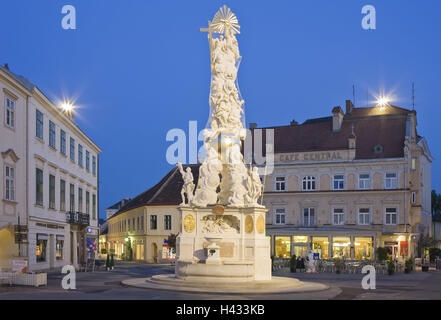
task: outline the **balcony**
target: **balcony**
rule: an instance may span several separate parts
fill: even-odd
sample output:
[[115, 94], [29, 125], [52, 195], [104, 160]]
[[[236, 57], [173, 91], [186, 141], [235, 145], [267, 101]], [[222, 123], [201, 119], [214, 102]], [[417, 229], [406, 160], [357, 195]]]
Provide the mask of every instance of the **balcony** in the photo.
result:
[[84, 225], [85, 226], [89, 225], [90, 219], [90, 215], [88, 214], [77, 212], [66, 212], [66, 222], [70, 224], [80, 225]]

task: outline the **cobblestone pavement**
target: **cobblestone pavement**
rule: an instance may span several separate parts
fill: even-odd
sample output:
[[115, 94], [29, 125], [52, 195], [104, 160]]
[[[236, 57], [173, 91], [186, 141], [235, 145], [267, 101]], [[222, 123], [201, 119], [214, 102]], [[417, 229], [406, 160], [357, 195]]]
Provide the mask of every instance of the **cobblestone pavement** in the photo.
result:
[[330, 289], [324, 291], [307, 293], [259, 295], [236, 295], [194, 294], [140, 289], [123, 286], [119, 282], [125, 279], [134, 277], [138, 278], [147, 277], [158, 274], [175, 272], [173, 266], [167, 265], [125, 264], [118, 263], [114, 271], [109, 272], [101, 271], [90, 273], [77, 273], [77, 290], [65, 290], [61, 288], [61, 281], [64, 275], [60, 273], [48, 273], [48, 285], [40, 288], [17, 286], [10, 287], [6, 285], [0, 286], [0, 300], [15, 299], [13, 300], [36, 299], [50, 300], [91, 299], [102, 300], [123, 299], [136, 300], [140, 299], [157, 300], [169, 299], [174, 300], [214, 299], [229, 300], [262, 300], [275, 299], [279, 300], [332, 299], [340, 300], [363, 299], [441, 299], [441, 271], [433, 271], [425, 273], [419, 271], [409, 274], [377, 275], [376, 284], [376, 290], [364, 290], [361, 286], [362, 274], [314, 274], [279, 272], [274, 272], [275, 276], [295, 277], [302, 281], [319, 282], [329, 285]]

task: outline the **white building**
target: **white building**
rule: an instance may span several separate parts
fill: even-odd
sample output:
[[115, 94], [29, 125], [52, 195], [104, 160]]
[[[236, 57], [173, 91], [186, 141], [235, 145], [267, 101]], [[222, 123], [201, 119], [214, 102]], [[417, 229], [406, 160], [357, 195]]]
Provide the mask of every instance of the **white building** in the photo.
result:
[[70, 116], [64, 112], [44, 95], [37, 87], [22, 77], [14, 74], [2, 67], [0, 72], [4, 77], [9, 76], [16, 87], [25, 85], [26, 89], [23, 94], [23, 102], [18, 98], [15, 126], [21, 133], [15, 138], [25, 145], [23, 154], [24, 172], [17, 176], [15, 183], [20, 193], [25, 192], [25, 223], [28, 228], [28, 255], [30, 271], [59, 268], [67, 264], [76, 265], [85, 261], [87, 253], [87, 238], [97, 239], [98, 235], [98, 156], [101, 151], [97, 145], [81, 131]]

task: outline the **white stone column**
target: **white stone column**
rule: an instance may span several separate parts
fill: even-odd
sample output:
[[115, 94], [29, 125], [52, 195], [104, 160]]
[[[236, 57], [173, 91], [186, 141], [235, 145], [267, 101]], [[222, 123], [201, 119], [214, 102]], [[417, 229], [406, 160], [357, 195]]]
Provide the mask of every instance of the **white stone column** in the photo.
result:
[[332, 237], [330, 234], [328, 237], [328, 258], [331, 259], [332, 259]]

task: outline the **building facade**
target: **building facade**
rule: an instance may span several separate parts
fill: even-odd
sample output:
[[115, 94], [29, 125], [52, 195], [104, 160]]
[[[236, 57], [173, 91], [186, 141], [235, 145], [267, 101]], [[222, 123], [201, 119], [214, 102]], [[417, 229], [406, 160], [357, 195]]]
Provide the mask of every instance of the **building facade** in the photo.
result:
[[[180, 193], [183, 183], [181, 175], [178, 168], [174, 168], [157, 184], [143, 193], [137, 196], [124, 205], [121, 209], [107, 220], [108, 227], [107, 242], [107, 249], [114, 252], [117, 258], [126, 258], [131, 254], [131, 259], [153, 263], [157, 263], [174, 259], [174, 251], [169, 247], [167, 242], [170, 235], [177, 235], [180, 231], [180, 212], [178, 207], [181, 202], [181, 197]], [[196, 182], [198, 175], [198, 165], [190, 165]]]
[[301, 126], [295, 122], [288, 126], [265, 128], [274, 130], [274, 172], [265, 178], [264, 196], [263, 203], [267, 208], [267, 234], [271, 239], [273, 256], [287, 258], [292, 255], [303, 256], [310, 247], [324, 259], [339, 257], [355, 260], [374, 259], [377, 246], [387, 248], [390, 255], [398, 259], [404, 259], [410, 256], [419, 256], [418, 240], [421, 234], [431, 234], [431, 164], [433, 160], [425, 139], [417, 134], [416, 112], [388, 105], [369, 108], [356, 108], [348, 99], [345, 114], [340, 107], [333, 108], [331, 117], [307, 120]]
[[16, 119], [16, 127], [25, 130], [16, 136], [25, 146], [23, 157], [24, 167], [22, 175], [15, 182], [16, 187], [25, 194], [25, 223], [27, 230], [27, 256], [30, 271], [60, 268], [67, 264], [77, 266], [87, 260], [87, 242], [98, 240], [98, 157], [101, 151], [97, 145], [81, 131], [71, 116], [51, 101], [34, 85], [24, 78], [14, 74], [3, 67], [2, 72], [11, 76], [16, 85], [23, 84], [27, 89], [25, 102], [21, 104], [20, 117]]

